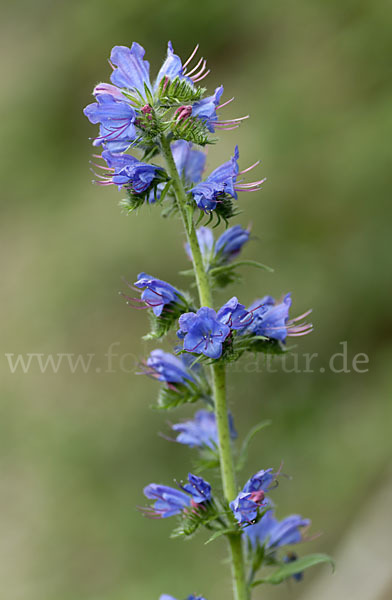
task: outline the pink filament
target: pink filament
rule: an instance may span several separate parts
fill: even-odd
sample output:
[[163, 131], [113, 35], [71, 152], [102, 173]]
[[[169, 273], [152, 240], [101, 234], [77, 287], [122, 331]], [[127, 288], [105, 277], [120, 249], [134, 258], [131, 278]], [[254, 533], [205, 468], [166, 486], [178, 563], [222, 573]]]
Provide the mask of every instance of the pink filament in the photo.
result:
[[199, 44], [197, 44], [191, 54], [187, 60], [184, 64], [183, 67], [183, 71], [185, 75], [186, 68], [187, 66], [193, 58], [197, 52], [199, 47]]

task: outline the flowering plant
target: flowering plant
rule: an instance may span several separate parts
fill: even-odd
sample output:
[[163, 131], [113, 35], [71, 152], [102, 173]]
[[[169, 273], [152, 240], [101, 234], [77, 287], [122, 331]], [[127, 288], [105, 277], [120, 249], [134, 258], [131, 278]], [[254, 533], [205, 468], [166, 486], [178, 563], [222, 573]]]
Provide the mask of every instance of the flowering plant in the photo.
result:
[[[290, 319], [291, 296], [287, 293], [279, 302], [267, 294], [247, 308], [234, 296], [216, 311], [213, 307], [213, 289], [224, 287], [238, 280], [240, 266], [247, 265], [269, 269], [257, 261], [236, 261], [245, 244], [250, 240], [250, 230], [237, 225], [229, 227], [215, 240], [210, 224], [228, 223], [237, 213], [238, 193], [259, 191], [265, 178], [246, 183], [246, 174], [260, 163], [240, 170], [238, 146], [230, 158], [204, 178], [205, 154], [201, 148], [216, 141], [212, 135], [219, 131], [236, 129], [248, 116], [231, 119], [220, 118], [220, 111], [232, 101], [221, 102], [223, 87], [219, 86], [210, 97], [199, 84], [209, 73], [204, 59], [196, 60], [198, 45], [184, 64], [169, 42], [166, 59], [152, 83], [144, 49], [135, 42], [130, 48], [119, 46], [113, 48], [109, 62], [113, 69], [110, 83], [99, 83], [94, 90], [95, 101], [83, 110], [89, 120], [101, 128], [92, 145], [103, 149], [94, 165], [104, 173], [96, 175], [101, 185], [115, 185], [127, 195], [119, 204], [130, 213], [146, 204], [158, 206], [164, 215], [181, 217], [187, 241], [185, 249], [193, 267], [182, 274], [194, 276], [199, 298], [199, 308], [188, 293], [141, 271], [132, 287], [141, 297], [125, 296], [130, 303], [148, 309], [152, 326], [147, 338], [160, 338], [176, 330], [178, 341], [173, 354], [155, 348], [140, 369], [161, 383], [157, 406], [169, 410], [186, 403], [203, 402], [205, 406], [195, 413], [194, 419], [171, 425], [178, 443], [187, 445], [199, 453], [199, 470], [216, 470], [220, 475], [220, 484], [212, 485], [199, 475], [189, 473], [186, 482], [173, 487], [152, 483], [145, 487], [144, 494], [153, 504], [143, 509], [144, 514], [157, 518], [177, 517], [175, 536], [188, 537], [204, 526], [210, 533], [209, 541], [225, 536], [230, 547], [234, 599], [249, 600], [253, 587], [262, 584], [277, 584], [291, 577], [300, 581], [304, 569], [321, 562], [332, 561], [327, 555], [314, 554], [299, 558], [288, 547], [301, 542], [311, 522], [296, 514], [277, 520], [271, 494], [278, 483], [280, 472], [269, 468], [258, 471], [239, 490], [235, 473], [245, 464], [248, 442], [259, 426], [250, 432], [238, 454], [235, 449], [236, 433], [226, 394], [226, 364], [247, 352], [285, 354], [287, 336], [302, 336], [312, 331], [312, 325], [304, 321], [310, 311]], [[201, 596], [189, 595], [187, 600], [206, 600]], [[159, 600], [176, 600], [164, 593]], [[166, 167], [154, 162], [160, 155]], [[126, 152], [130, 149], [138, 152], [138, 158]]]

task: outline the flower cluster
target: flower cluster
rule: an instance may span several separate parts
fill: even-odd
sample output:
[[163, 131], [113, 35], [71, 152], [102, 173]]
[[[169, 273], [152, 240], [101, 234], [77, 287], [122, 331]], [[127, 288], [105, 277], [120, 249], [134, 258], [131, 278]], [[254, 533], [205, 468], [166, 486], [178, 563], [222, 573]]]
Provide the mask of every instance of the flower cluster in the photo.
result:
[[[166, 57], [155, 78], [151, 78], [144, 48], [134, 41], [131, 47], [114, 46], [109, 63], [112, 68], [110, 83], [99, 83], [93, 90], [94, 101], [83, 110], [90, 122], [100, 127], [92, 146], [101, 149], [101, 154], [94, 154], [94, 173], [100, 186], [114, 185], [127, 196], [119, 203], [129, 212], [145, 205], [161, 206], [163, 216], [181, 216], [187, 237], [186, 252], [190, 260], [201, 306], [196, 306], [190, 296], [167, 282], [143, 272], [128, 286], [137, 292], [137, 297], [123, 294], [132, 306], [147, 309], [151, 323], [150, 333], [143, 339], [160, 338], [176, 329], [178, 341], [173, 354], [160, 349], [151, 350], [140, 371], [161, 383], [157, 404], [160, 409], [172, 409], [188, 403], [203, 402], [204, 408], [197, 410], [192, 418], [171, 425], [175, 441], [196, 450], [195, 472], [174, 487], [153, 483], [144, 487], [144, 494], [151, 504], [141, 509], [145, 515], [157, 519], [175, 517], [178, 524], [172, 535], [189, 537], [202, 527], [210, 532], [210, 540], [227, 535], [231, 542], [236, 598], [248, 598], [252, 586], [269, 580], [253, 581], [256, 571], [266, 565], [278, 567], [270, 577], [271, 584], [293, 576], [300, 580], [304, 563], [292, 565], [298, 558], [285, 547], [300, 543], [310, 521], [294, 514], [280, 521], [274, 516], [274, 506], [269, 495], [276, 485], [279, 473], [270, 468], [256, 472], [239, 492], [234, 478], [245, 463], [249, 442], [259, 427], [253, 428], [238, 451], [235, 446], [237, 436], [225, 396], [225, 363], [237, 359], [245, 352], [284, 352], [288, 336], [302, 336], [312, 331], [312, 325], [304, 320], [311, 311], [290, 319], [291, 294], [278, 301], [267, 295], [247, 307], [234, 295], [217, 310], [212, 307], [212, 291], [239, 280], [237, 269], [242, 266], [267, 267], [256, 261], [236, 260], [250, 238], [250, 229], [237, 224], [228, 228], [215, 239], [213, 232], [207, 225], [215, 219], [217, 225], [234, 217], [239, 193], [259, 191], [266, 178], [247, 183], [248, 173], [259, 165], [259, 161], [242, 170], [239, 164], [239, 150], [237, 145], [231, 157], [206, 175], [206, 154], [203, 147], [216, 141], [212, 134], [237, 128], [248, 116], [231, 119], [221, 118], [221, 111], [235, 98], [222, 102], [223, 86], [218, 86], [211, 96], [199, 85], [209, 74], [205, 58], [197, 59], [198, 45], [184, 63], [169, 41]], [[212, 491], [210, 483], [198, 474], [206, 469], [221, 469], [223, 497], [218, 486]], [[186, 600], [206, 600], [202, 596], [190, 595]], [[176, 600], [171, 595], [163, 594], [159, 600]], [[316, 555], [311, 564], [325, 560]], [[246, 565], [250, 570], [245, 580], [244, 574]], [[246, 546], [246, 561], [241, 554]]]
[[226, 198], [236, 199], [239, 191], [257, 191], [265, 179], [246, 184], [241, 177], [258, 163], [240, 172], [238, 165], [239, 152], [236, 146], [233, 158], [213, 171], [205, 180], [201, 181], [205, 165], [205, 154], [193, 147], [192, 143], [204, 145], [209, 142], [209, 134], [219, 129], [236, 129], [246, 117], [222, 121], [218, 116], [218, 110], [229, 104], [231, 100], [221, 104], [223, 86], [219, 86], [211, 96], [203, 97], [205, 90], [196, 85], [209, 74], [203, 58], [191, 69], [197, 48], [183, 65], [169, 41], [166, 59], [153, 83], [150, 78], [149, 63], [144, 59], [145, 51], [136, 41], [131, 47], [115, 46], [112, 50], [109, 62], [113, 69], [110, 83], [100, 83], [93, 90], [95, 101], [83, 110], [91, 123], [99, 125], [99, 133], [92, 145], [103, 148], [102, 156], [94, 155], [96, 159], [102, 158], [107, 166], [94, 162], [95, 166], [102, 169], [103, 175], [96, 174], [98, 182], [102, 185], [113, 184], [125, 189], [133, 203], [128, 205], [129, 210], [136, 207], [143, 201], [153, 203], [160, 199], [168, 178], [163, 168], [125, 153], [130, 148], [143, 150], [146, 156], [152, 156], [160, 149], [162, 137], [169, 133], [175, 141], [170, 145], [178, 172], [183, 176], [189, 196], [189, 202], [204, 212], [215, 210]]

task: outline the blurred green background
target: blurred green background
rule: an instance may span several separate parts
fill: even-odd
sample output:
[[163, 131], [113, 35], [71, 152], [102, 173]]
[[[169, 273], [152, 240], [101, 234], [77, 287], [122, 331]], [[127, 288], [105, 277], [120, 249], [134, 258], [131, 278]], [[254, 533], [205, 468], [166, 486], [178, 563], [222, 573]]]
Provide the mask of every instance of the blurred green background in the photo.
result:
[[[0, 415], [0, 577], [3, 597], [9, 600], [156, 600], [163, 591], [180, 598], [198, 592], [213, 600], [231, 597], [223, 540], [206, 546], [203, 532], [191, 543], [167, 539], [173, 523], [144, 520], [135, 507], [143, 503], [142, 487], [152, 481], [166, 483], [185, 476], [192, 464], [192, 452], [162, 439], [156, 432], [168, 433], [167, 418], [174, 422], [194, 412], [185, 408], [169, 415], [151, 410], [158, 385], [134, 374], [134, 362], [155, 346], [139, 341], [147, 326], [147, 314], [130, 310], [118, 296], [122, 275], [133, 282], [138, 271], [150, 272], [179, 286], [187, 285], [177, 272], [187, 267], [179, 221], [164, 221], [157, 210], [141, 210], [139, 215], [124, 216], [116, 205], [122, 196], [115, 189], [92, 186], [88, 163], [92, 151], [89, 140], [96, 130], [81, 114], [95, 84], [110, 77], [107, 61], [112, 45], [139, 41], [146, 49], [153, 73], [159, 68], [169, 38], [184, 60], [198, 41], [212, 71], [206, 82], [210, 90], [223, 82], [226, 99], [234, 95], [237, 101], [224, 110], [228, 118], [250, 113], [252, 118], [238, 130], [222, 134], [222, 142], [208, 151], [210, 169], [231, 155], [235, 142], [239, 142], [242, 169], [260, 158], [263, 164], [256, 173], [269, 178], [261, 193], [241, 195], [239, 224], [251, 223], [256, 238], [243, 254], [275, 267], [275, 274], [246, 270], [244, 284], [234, 286], [216, 302], [237, 293], [245, 304], [265, 294], [294, 293], [293, 316], [313, 306], [314, 334], [299, 341], [298, 352], [318, 353], [313, 373], [264, 372], [249, 373], [255, 368], [246, 362], [230, 378], [230, 400], [240, 437], [257, 421], [272, 418], [273, 424], [254, 441], [242, 481], [258, 468], [283, 465], [293, 480], [283, 479], [274, 497], [280, 517], [296, 511], [313, 519], [313, 531], [324, 535], [298, 550], [336, 552], [351, 528], [361, 528], [360, 512], [385, 482], [391, 453], [390, 222], [386, 216], [390, 183], [392, 9], [388, 2], [299, 0], [295, 2], [171, 1], [20, 1], [4, 7], [1, 31], [3, 73], [1, 126], [3, 143], [1, 244], [2, 282], [2, 387]], [[11, 373], [5, 353], [94, 354], [91, 369], [72, 373], [65, 363], [57, 372], [41, 373], [35, 361], [25, 375], [20, 368]], [[358, 353], [366, 353], [370, 360], [367, 374], [319, 372], [346, 339], [349, 361]], [[303, 584], [256, 591], [255, 598], [298, 598], [326, 566], [308, 573]], [[114, 352], [126, 358], [115, 357], [109, 374], [105, 354], [112, 343]]]

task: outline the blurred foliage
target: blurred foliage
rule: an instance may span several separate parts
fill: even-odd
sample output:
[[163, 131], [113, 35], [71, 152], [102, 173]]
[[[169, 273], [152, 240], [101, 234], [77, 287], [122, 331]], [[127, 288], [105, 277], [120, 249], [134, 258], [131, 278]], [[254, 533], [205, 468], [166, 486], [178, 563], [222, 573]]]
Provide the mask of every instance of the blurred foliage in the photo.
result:
[[[261, 176], [269, 178], [260, 194], [243, 194], [237, 205], [244, 211], [238, 220], [245, 226], [251, 220], [255, 240], [243, 255], [275, 267], [275, 274], [244, 269], [246, 283], [230, 287], [246, 303], [267, 293], [293, 292], [293, 317], [312, 305], [316, 333], [298, 343], [299, 352], [319, 353], [315, 373], [252, 373], [257, 365], [246, 361], [230, 378], [231, 404], [240, 437], [259, 420], [272, 419], [273, 424], [252, 442], [250, 463], [244, 470], [243, 481], [256, 469], [283, 464], [292, 481], [283, 479], [275, 495], [279, 516], [296, 511], [313, 518], [313, 530], [326, 533], [302, 551], [331, 552], [382, 479], [390, 450], [391, 386], [390, 223], [387, 217], [390, 174], [392, 10], [388, 2], [345, 1], [246, 2], [198, 0], [197, 6], [178, 1], [19, 1], [4, 8], [1, 29], [3, 71], [2, 102], [2, 219], [1, 223], [3, 382], [0, 410], [1, 481], [0, 496], [0, 572], [3, 594], [9, 600], [97, 600], [156, 599], [164, 591], [181, 598], [196, 591], [213, 600], [227, 598], [230, 585], [222, 558], [223, 540], [204, 546], [200, 536], [191, 544], [167, 539], [172, 523], [145, 521], [134, 507], [143, 503], [142, 487], [151, 481], [168, 483], [186, 476], [193, 454], [156, 436], [168, 430], [161, 412], [149, 410], [157, 393], [156, 383], [134, 375], [135, 363], [155, 345], [139, 341], [148, 328], [147, 315], [130, 310], [117, 296], [123, 275], [130, 281], [140, 271], [150, 272], [183, 288], [188, 281], [177, 274], [190, 265], [180, 251], [184, 239], [176, 219], [164, 221], [152, 208], [126, 218], [117, 207], [121, 193], [92, 186], [88, 166], [91, 151], [88, 139], [96, 133], [81, 113], [95, 83], [108, 78], [110, 70], [106, 60], [113, 45], [138, 41], [146, 47], [152, 69], [158, 69], [169, 38], [184, 59], [198, 41], [212, 71], [206, 82], [211, 91], [223, 81], [227, 100], [234, 94], [237, 100], [224, 110], [229, 118], [250, 113], [253, 119], [237, 131], [224, 134], [222, 143], [208, 151], [209, 169], [228, 157], [238, 140], [243, 168], [262, 158]], [[93, 367], [87, 374], [62, 367], [57, 374], [41, 374], [36, 366], [27, 374], [11, 374], [3, 353], [95, 353]], [[318, 372], [347, 339], [350, 359], [359, 352], [370, 355], [368, 374]], [[309, 574], [301, 585], [255, 592], [255, 598], [296, 598], [315, 574]], [[124, 358], [125, 373], [116, 356], [109, 374], [105, 356], [111, 343], [115, 354], [132, 354]], [[190, 413], [183, 408], [175, 413], [176, 420]]]

